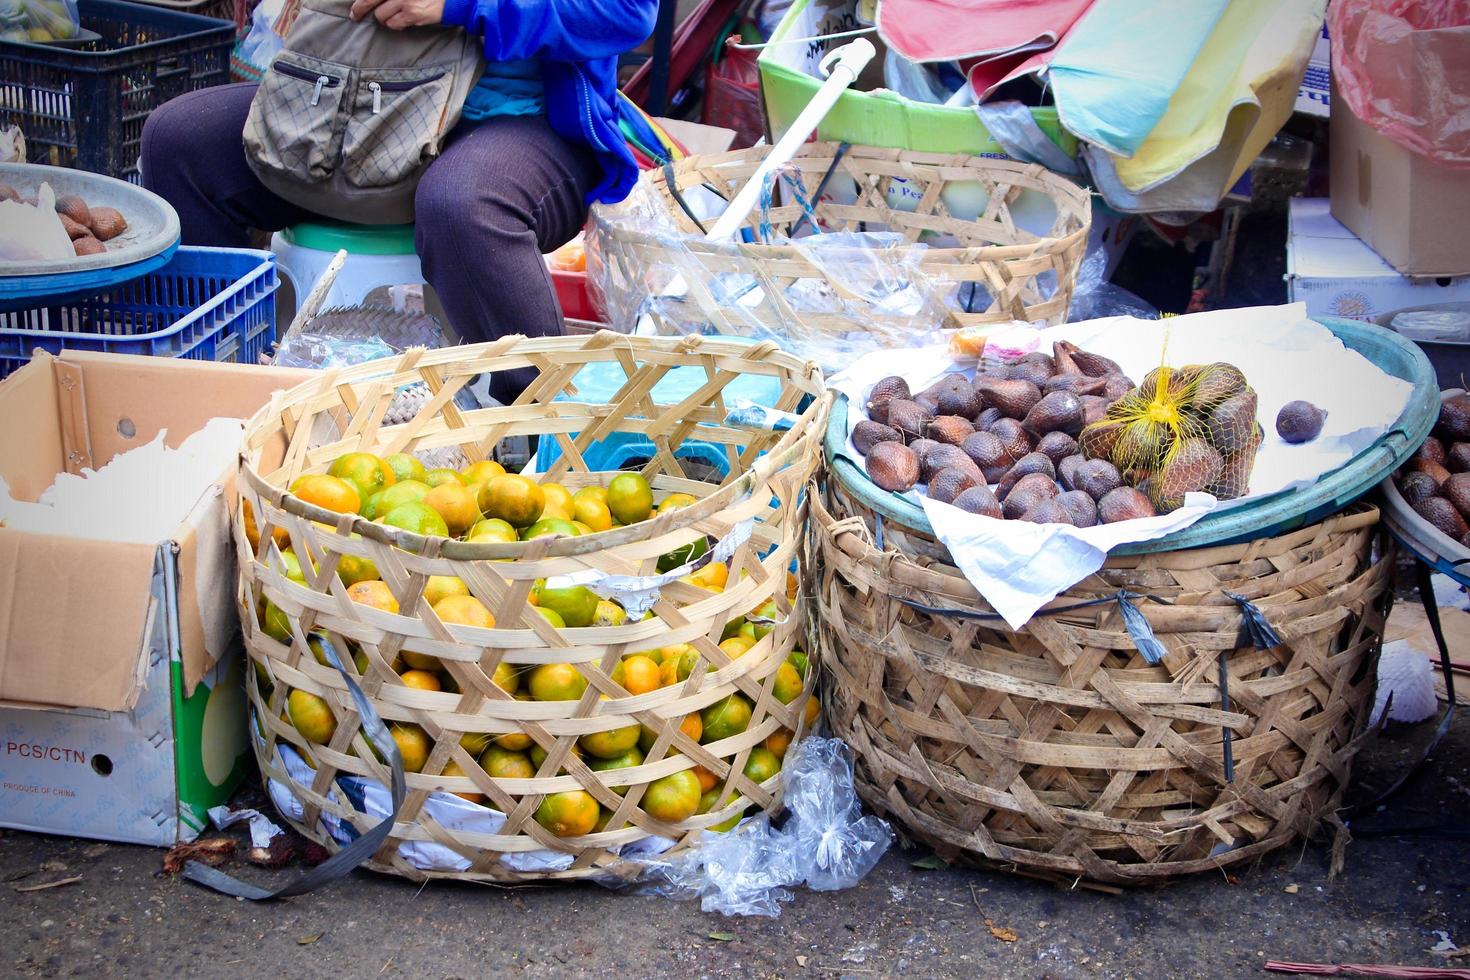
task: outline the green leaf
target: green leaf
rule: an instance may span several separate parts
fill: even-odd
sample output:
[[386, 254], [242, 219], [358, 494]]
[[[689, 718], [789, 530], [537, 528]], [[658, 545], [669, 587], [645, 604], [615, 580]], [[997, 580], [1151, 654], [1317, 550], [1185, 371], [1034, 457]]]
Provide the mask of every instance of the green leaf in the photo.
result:
[[735, 934], [727, 932], [712, 932], [708, 934], [708, 938], [714, 940], [722, 942], [732, 942], [738, 938]]
[[934, 854], [929, 854], [912, 862], [910, 867], [926, 870], [942, 870], [949, 867], [948, 862]]

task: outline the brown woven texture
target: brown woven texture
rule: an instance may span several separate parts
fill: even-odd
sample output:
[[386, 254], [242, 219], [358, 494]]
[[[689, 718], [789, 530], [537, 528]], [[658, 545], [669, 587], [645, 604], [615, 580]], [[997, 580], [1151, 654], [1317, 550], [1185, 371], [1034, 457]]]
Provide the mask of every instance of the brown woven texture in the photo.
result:
[[[839, 143], [804, 144], [792, 163], [825, 231], [885, 231], [902, 234], [908, 241], [955, 240], [959, 247], [929, 247], [919, 265], [939, 293], [936, 302], [951, 309], [946, 327], [965, 327], [1021, 321], [1054, 324], [1065, 322], [1091, 222], [1090, 198], [1084, 188], [1038, 165], [982, 157], [851, 146], [833, 168]], [[668, 188], [667, 169], [644, 174], [686, 238], [681, 244], [709, 275], [686, 277], [690, 303], [700, 315], [684, 317], [691, 322], [707, 319], [721, 333], [745, 333], [748, 321], [801, 325], [812, 336], [843, 335], [853, 330], [853, 309], [841, 315], [793, 309], [786, 299], [788, 287], [800, 280], [831, 281], [826, 271], [790, 245], [712, 242], [679, 206]], [[601, 261], [609, 265], [616, 282], [643, 283], [669, 262], [666, 237], [605, 209], [594, 209], [593, 222]], [[731, 199], [753, 175], [770, 149], [766, 146], [689, 158], [671, 165], [680, 195], [707, 186]], [[715, 277], [735, 273], [754, 276], [765, 293], [760, 305], [731, 314], [709, 288]], [[1057, 213], [1047, 235], [1038, 236], [1016, 226], [1011, 209], [1020, 193], [1029, 190], [1049, 198]], [[886, 334], [912, 327], [914, 320], [851, 296], [845, 298], [866, 308], [859, 312], [864, 330]], [[785, 236], [804, 218], [805, 210], [787, 194], [767, 214], [774, 233]], [[989, 297], [989, 304], [961, 311], [952, 300], [958, 286], [975, 282]], [[952, 217], [946, 200], [973, 199], [976, 191], [988, 202], [976, 220]], [[856, 202], [840, 205], [830, 198], [845, 181], [856, 186]], [[820, 201], [815, 194], [830, 170], [835, 173]], [[757, 231], [762, 217], [758, 208], [745, 226]], [[672, 329], [655, 310], [652, 318], [662, 329]], [[895, 199], [913, 207], [891, 207], [890, 191]]]
[[[388, 782], [388, 771], [368, 748], [343, 679], [309, 652], [307, 636], [326, 637], [350, 671], [355, 651], [366, 655], [360, 685], [385, 722], [418, 724], [433, 743], [421, 772], [407, 774], [408, 797], [389, 839], [369, 866], [406, 876], [511, 882], [632, 870], [610, 848], [652, 835], [673, 838], [682, 851], [704, 830], [753, 806], [774, 811], [781, 803], [781, 775], [756, 785], [741, 772], [751, 749], [782, 727], [804, 736], [806, 703], [817, 673], [810, 670], [802, 696], [785, 705], [772, 696], [776, 672], [793, 647], [807, 647], [802, 604], [787, 599], [786, 569], [799, 548], [806, 515], [800, 492], [814, 471], [828, 406], [818, 370], [772, 347], [703, 338], [641, 339], [605, 332], [584, 336], [530, 339], [514, 336], [481, 345], [423, 352], [333, 371], [277, 396], [247, 424], [239, 491], [259, 523], [262, 554], [252, 552], [242, 511], [236, 515], [240, 610], [252, 671], [247, 681], [262, 775], [286, 788], [306, 809], [295, 829], [335, 850], [318, 819], [325, 810], [366, 831], [377, 819], [358, 811], [335, 781], [348, 773]], [[299, 474], [320, 471], [345, 451], [390, 453], [460, 446], [470, 460], [484, 458], [506, 436], [540, 434], [559, 443], [563, 454], [547, 476], [574, 490], [612, 477], [588, 472], [581, 450], [616, 431], [649, 437], [657, 451], [643, 470], [659, 499], [674, 491], [693, 494], [699, 502], [637, 524], [579, 538], [549, 537], [514, 543], [468, 543], [430, 538], [322, 510], [284, 492]], [[680, 581], [663, 587], [652, 618], [619, 626], [556, 629], [526, 602], [535, 580], [587, 571], [652, 576], [659, 556], [708, 535], [719, 542], [754, 522], [749, 539], [735, 550], [725, 591], [712, 593]], [[653, 818], [638, 805], [649, 781], [697, 765], [710, 769], [723, 788], [713, 811], [670, 826]], [[702, 658], [686, 682], [633, 697], [609, 676], [622, 655], [682, 643], [693, 644]], [[786, 433], [727, 426], [723, 391], [748, 373], [773, 376], [783, 384], [777, 408], [800, 416]], [[461, 735], [524, 732], [549, 753], [534, 779], [491, 779], [461, 744]], [[515, 700], [491, 680], [502, 662], [520, 669], [543, 663], [573, 663], [590, 682], [580, 701]], [[580, 735], [642, 723], [658, 735], [642, 766], [595, 772], [571, 752]], [[532, 817], [544, 794], [584, 789], [613, 814], [605, 832], [566, 838], [555, 837]], [[509, 818], [501, 834], [476, 834], [443, 827], [423, 807], [432, 790], [482, 794]], [[429, 575], [459, 576], [496, 617], [493, 630], [445, 625], [421, 599]], [[738, 691], [754, 705], [744, 733], [701, 746], [678, 729], [684, 717]], [[451, 399], [480, 373], [522, 368], [538, 374], [512, 406], [464, 412]], [[343, 554], [371, 559], [398, 601], [402, 615], [352, 603], [334, 569]], [[325, 698], [338, 722], [328, 745], [308, 744], [282, 714], [289, 687]], [[734, 661], [717, 646], [725, 624], [772, 599], [779, 607], [780, 626]], [[609, 404], [557, 400], [581, 368], [596, 361], [621, 364], [629, 380]], [[728, 455], [731, 476], [720, 486], [688, 479], [674, 453], [687, 437], [719, 444]], [[439, 657], [460, 692], [411, 690], [389, 666], [404, 649]], [[437, 841], [471, 863], [465, 872], [424, 872], [399, 855], [400, 843]], [[380, 424], [396, 388], [423, 381], [436, 395], [405, 425]], [[709, 381], [677, 404], [658, 404], [650, 392], [670, 369], [702, 368]], [[500, 854], [550, 849], [576, 856], [568, 870], [525, 874], [505, 866]], [[296, 555], [313, 559], [305, 587], [284, 577], [271, 537], [283, 528]], [[280, 607], [290, 620], [291, 643], [278, 643], [260, 628], [257, 617], [266, 598]], [[276, 760], [275, 746], [294, 745], [316, 769], [310, 785], [295, 781]], [[440, 775], [451, 760], [467, 775]]]
[[[1371, 700], [1382, 631], [1392, 599], [1392, 543], [1377, 533], [1378, 511], [1361, 506], [1310, 527], [1245, 544], [1110, 559], [1101, 570], [1062, 594], [1019, 631], [1011, 631], [952, 564], [874, 547], [872, 516], [832, 481], [826, 502], [813, 495], [809, 568], [815, 569], [822, 661], [831, 681], [827, 719], [855, 750], [858, 792], [868, 804], [945, 858], [1063, 880], [1127, 885], [1161, 883], [1179, 875], [1240, 864], [1313, 832], [1339, 808]], [[1169, 655], [1152, 667], [1135, 648], [1115, 602], [1074, 608], [1122, 590], [1164, 600], [1135, 600]], [[1280, 647], [1260, 651], [1241, 635], [1242, 615], [1226, 590], [1256, 603], [1283, 641]], [[1222, 710], [1219, 655], [1228, 663], [1230, 707]], [[1229, 729], [1235, 772], [1226, 782], [1223, 730]], [[905, 603], [978, 614], [982, 619], [923, 612]], [[1373, 561], [1374, 542], [1381, 537], [1388, 557]]]

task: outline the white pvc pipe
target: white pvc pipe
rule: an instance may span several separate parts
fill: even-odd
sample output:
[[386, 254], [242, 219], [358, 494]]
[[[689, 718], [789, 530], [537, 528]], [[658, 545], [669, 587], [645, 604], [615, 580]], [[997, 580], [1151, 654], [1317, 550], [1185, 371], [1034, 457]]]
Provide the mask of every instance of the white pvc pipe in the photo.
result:
[[873, 44], [865, 38], [859, 38], [829, 53], [820, 66], [829, 73], [826, 81], [767, 155], [758, 169], [740, 190], [709, 231], [707, 237], [711, 240], [727, 239], [735, 235], [758, 204], [760, 194], [768, 174], [789, 162], [813, 133], [844, 91], [855, 83], [862, 70], [876, 54]]

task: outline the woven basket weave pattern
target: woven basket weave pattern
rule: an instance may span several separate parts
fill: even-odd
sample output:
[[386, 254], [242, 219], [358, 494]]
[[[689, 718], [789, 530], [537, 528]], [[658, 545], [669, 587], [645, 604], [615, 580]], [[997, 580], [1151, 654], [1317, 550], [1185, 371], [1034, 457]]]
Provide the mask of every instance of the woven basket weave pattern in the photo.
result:
[[[392, 834], [370, 866], [416, 878], [435, 876], [500, 882], [620, 871], [617, 847], [652, 835], [673, 839], [680, 849], [748, 805], [773, 810], [780, 805], [780, 775], [756, 785], [741, 772], [751, 749], [782, 727], [805, 734], [804, 712], [816, 670], [798, 699], [784, 705], [772, 695], [777, 669], [795, 646], [808, 647], [801, 602], [787, 601], [786, 572], [800, 545], [806, 510], [801, 491], [814, 470], [828, 405], [817, 370], [771, 347], [697, 338], [646, 340], [604, 332], [590, 336], [532, 339], [509, 337], [484, 345], [423, 352], [328, 373], [277, 397], [248, 424], [240, 490], [258, 520], [264, 552], [253, 555], [242, 519], [236, 521], [242, 619], [253, 672], [248, 684], [258, 734], [256, 754], [266, 779], [286, 788], [306, 809], [296, 829], [335, 849], [317, 820], [325, 810], [363, 830], [374, 823], [335, 782], [340, 774], [387, 781], [387, 770], [368, 749], [341, 677], [311, 655], [309, 634], [327, 637], [347, 665], [358, 650], [367, 658], [360, 685], [385, 721], [417, 724], [432, 741], [423, 771], [407, 775], [408, 795]], [[641, 523], [582, 538], [546, 537], [518, 543], [468, 543], [428, 538], [320, 510], [283, 491], [300, 473], [319, 472], [344, 451], [388, 453], [459, 447], [469, 459], [483, 459], [504, 437], [540, 434], [562, 448], [547, 477], [571, 488], [605, 484], [611, 475], [588, 473], [582, 451], [615, 431], [649, 437], [655, 452], [643, 471], [657, 494], [690, 492], [698, 502]], [[535, 580], [568, 574], [653, 575], [660, 555], [702, 538], [741, 540], [731, 559], [728, 586], [713, 593], [679, 581], [663, 588], [650, 619], [618, 626], [556, 629], [526, 602]], [[723, 790], [714, 809], [673, 826], [656, 820], [637, 805], [649, 781], [697, 765], [712, 771]], [[622, 654], [690, 642], [703, 658], [686, 682], [633, 697], [610, 678]], [[788, 432], [728, 426], [722, 392], [731, 381], [750, 372], [778, 377], [783, 386], [777, 409], [798, 416]], [[503, 662], [519, 669], [542, 663], [574, 663], [590, 683], [580, 701], [517, 701], [490, 680]], [[548, 753], [534, 779], [491, 779], [460, 743], [463, 735], [525, 732]], [[642, 766], [595, 772], [571, 751], [579, 736], [635, 723], [646, 725], [658, 735]], [[612, 812], [606, 831], [578, 838], [556, 838], [532, 817], [544, 794], [583, 789]], [[493, 630], [444, 625], [421, 599], [429, 575], [458, 575], [496, 617]], [[439, 825], [423, 807], [432, 791], [482, 794], [508, 817], [500, 834], [473, 834]], [[452, 395], [481, 372], [531, 367], [540, 373], [515, 405], [470, 412], [455, 408]], [[754, 705], [746, 731], [712, 744], [699, 745], [678, 729], [684, 717], [738, 691]], [[351, 602], [334, 571], [343, 554], [371, 559], [399, 602], [402, 616]], [[326, 698], [338, 722], [329, 745], [308, 744], [282, 714], [288, 687]], [[557, 401], [579, 369], [595, 361], [620, 363], [629, 381], [609, 404]], [[724, 624], [775, 600], [781, 624], [735, 661], [717, 646]], [[456, 693], [406, 688], [390, 665], [404, 649], [438, 657], [460, 690]], [[722, 446], [732, 475], [720, 486], [687, 479], [675, 454], [686, 437]], [[469, 870], [425, 872], [400, 856], [400, 843], [431, 840], [460, 853]], [[708, 382], [679, 404], [657, 404], [650, 392], [669, 370], [689, 366], [704, 370]], [[284, 528], [297, 555], [313, 558], [306, 588], [287, 579], [273, 560], [272, 532]], [[396, 390], [418, 381], [434, 393], [415, 417], [400, 426], [382, 424]], [[575, 856], [564, 871], [525, 873], [506, 867], [500, 854], [548, 850]], [[278, 643], [257, 625], [257, 611], [265, 598], [282, 608], [291, 623], [292, 643]], [[316, 768], [310, 786], [294, 780], [277, 761], [275, 746], [290, 742]], [[464, 776], [441, 775], [452, 760]]]
[[[1339, 806], [1371, 698], [1383, 625], [1391, 602], [1392, 556], [1373, 561], [1378, 511], [1363, 507], [1295, 532], [1242, 545], [1114, 559], [1056, 600], [1019, 631], [1011, 631], [952, 565], [890, 549], [923, 536], [885, 534], [886, 553], [873, 547], [873, 515], [833, 482], [826, 502], [813, 502], [809, 567], [816, 568], [822, 659], [833, 680], [827, 718], [856, 751], [859, 792], [868, 804], [947, 859], [1006, 866], [1021, 873], [1119, 884], [1159, 883], [1181, 874], [1238, 864], [1312, 833]], [[1136, 650], [1114, 602], [1080, 606], [1121, 590], [1162, 599], [1136, 601], [1169, 653], [1161, 664], [1150, 667]], [[1283, 645], [1261, 651], [1242, 638], [1240, 610], [1225, 590], [1255, 602], [1278, 632]], [[1221, 653], [1229, 666], [1229, 709], [1222, 707], [1218, 672]], [[976, 618], [920, 612], [907, 603], [974, 614]], [[1233, 771], [1227, 782], [1223, 730], [1229, 729]]]

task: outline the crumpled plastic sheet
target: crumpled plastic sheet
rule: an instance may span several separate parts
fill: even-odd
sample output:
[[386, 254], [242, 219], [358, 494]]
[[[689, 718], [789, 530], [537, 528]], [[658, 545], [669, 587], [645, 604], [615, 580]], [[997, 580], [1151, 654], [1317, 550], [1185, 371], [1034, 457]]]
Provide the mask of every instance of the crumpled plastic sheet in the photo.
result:
[[1129, 291], [1107, 281], [1104, 277], [1108, 256], [1102, 247], [1093, 248], [1085, 257], [1079, 269], [1068, 314], [1068, 322], [1077, 322], [1115, 316], [1131, 316], [1143, 319], [1159, 319], [1158, 309]]
[[648, 871], [630, 887], [632, 891], [683, 900], [700, 900], [702, 911], [734, 915], [779, 916], [781, 903], [793, 901], [795, 888], [803, 885], [814, 890], [831, 891], [853, 887], [875, 866], [892, 843], [893, 833], [885, 822], [873, 815], [863, 816], [855, 791], [849, 749], [840, 739], [809, 737], [793, 747], [783, 770], [786, 783], [785, 802], [790, 814], [783, 825], [776, 829], [764, 814], [747, 820], [727, 834], [706, 832], [699, 847], [670, 859], [647, 861]]

